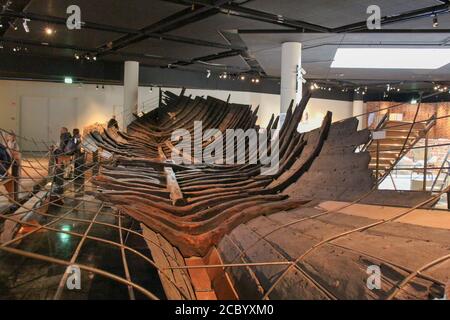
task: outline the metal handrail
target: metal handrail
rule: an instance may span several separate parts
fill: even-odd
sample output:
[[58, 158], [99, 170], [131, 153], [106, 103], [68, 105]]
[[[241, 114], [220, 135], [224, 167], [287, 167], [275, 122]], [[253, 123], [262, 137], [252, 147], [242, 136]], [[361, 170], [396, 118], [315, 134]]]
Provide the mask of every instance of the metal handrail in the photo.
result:
[[[431, 187], [430, 191], [433, 191], [434, 188], [445, 166], [445, 165], [448, 161], [448, 159], [450, 155], [450, 151], [448, 151], [444, 159], [440, 168], [439, 169], [438, 174], [437, 174], [435, 179]], [[443, 185], [442, 185], [440, 190], [438, 191], [441, 191], [444, 186], [446, 180], [445, 178]], [[447, 170], [447, 175], [446, 179], [448, 177], [449, 173], [450, 170], [448, 169]], [[448, 167], [447, 165], [447, 169]]]

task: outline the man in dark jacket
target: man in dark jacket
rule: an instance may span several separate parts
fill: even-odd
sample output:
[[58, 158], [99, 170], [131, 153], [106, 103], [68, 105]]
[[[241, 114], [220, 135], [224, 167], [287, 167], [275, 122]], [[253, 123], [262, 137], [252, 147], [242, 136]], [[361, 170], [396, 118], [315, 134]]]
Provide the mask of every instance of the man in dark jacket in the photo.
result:
[[59, 148], [63, 153], [65, 150], [67, 145], [72, 138], [72, 136], [66, 127], [62, 127], [60, 133], [60, 143]]
[[11, 157], [6, 147], [0, 143], [0, 179], [2, 179], [6, 177], [8, 170], [11, 165], [12, 161]]

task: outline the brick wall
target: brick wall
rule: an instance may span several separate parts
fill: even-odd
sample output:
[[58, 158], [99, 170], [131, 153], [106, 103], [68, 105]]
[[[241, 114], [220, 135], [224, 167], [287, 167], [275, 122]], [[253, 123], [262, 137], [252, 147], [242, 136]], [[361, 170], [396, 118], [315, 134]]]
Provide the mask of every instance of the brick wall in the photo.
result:
[[[450, 139], [450, 102], [438, 102], [436, 103], [421, 103], [417, 121], [426, 120], [430, 118], [434, 114], [436, 114], [438, 118], [448, 116], [447, 118], [437, 120], [436, 125], [430, 130], [429, 138], [433, 139], [437, 139], [441, 138]], [[367, 102], [367, 111], [376, 113], [374, 124], [378, 123], [383, 114], [387, 112], [386, 110], [382, 111], [377, 111], [381, 109], [392, 106], [398, 105], [401, 103], [395, 102], [388, 102], [381, 101], [377, 102]], [[403, 113], [403, 121], [412, 121], [417, 110], [418, 104], [402, 104], [399, 106], [389, 109], [391, 113]]]
[[[450, 145], [438, 147], [430, 147], [434, 145], [450, 144], [450, 139], [440, 138], [442, 139], [429, 139], [428, 144], [429, 148], [428, 149], [428, 159], [432, 159], [435, 160], [431, 163], [429, 163], [429, 166], [440, 167], [445, 158], [445, 157], [450, 149]], [[407, 157], [415, 161], [424, 161], [424, 147], [419, 149], [413, 149], [407, 153]], [[421, 139], [416, 145], [415, 147], [425, 146], [425, 140]]]

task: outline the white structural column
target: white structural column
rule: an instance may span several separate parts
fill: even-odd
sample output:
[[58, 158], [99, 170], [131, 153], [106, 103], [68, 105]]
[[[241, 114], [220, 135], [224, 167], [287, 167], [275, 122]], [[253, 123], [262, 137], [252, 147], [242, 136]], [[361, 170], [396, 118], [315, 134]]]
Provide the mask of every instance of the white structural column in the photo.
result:
[[299, 103], [302, 97], [301, 64], [301, 51], [302, 47], [301, 43], [293, 42], [287, 42], [282, 44], [281, 74], [281, 83], [280, 94], [281, 98], [280, 113], [280, 123], [283, 123], [286, 115], [286, 113], [292, 100], [294, 100], [296, 106]]
[[360, 96], [356, 94], [355, 95], [353, 102], [353, 116], [356, 116], [359, 122], [358, 126], [358, 130], [366, 129], [367, 125], [367, 115], [365, 115], [361, 116], [361, 115], [366, 113], [367, 112], [367, 108], [361, 96]]
[[124, 96], [123, 117], [124, 129], [126, 130], [127, 127], [134, 119], [133, 113], [137, 115], [138, 109], [138, 99], [139, 77], [139, 62], [133, 61], [126, 61], [124, 69]]

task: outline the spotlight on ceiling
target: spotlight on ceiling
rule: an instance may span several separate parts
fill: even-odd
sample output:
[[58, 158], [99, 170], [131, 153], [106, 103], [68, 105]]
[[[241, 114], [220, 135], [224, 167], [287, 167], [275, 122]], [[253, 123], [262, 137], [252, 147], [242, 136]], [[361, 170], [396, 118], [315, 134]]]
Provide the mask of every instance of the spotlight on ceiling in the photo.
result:
[[433, 22], [432, 24], [433, 28], [437, 28], [439, 26], [438, 17], [439, 16], [435, 15], [433, 17]]
[[207, 70], [206, 78], [210, 78], [211, 74], [211, 70]]
[[78, 60], [80, 59], [80, 55], [77, 53], [75, 53], [74, 56], [75, 59]]
[[23, 24], [22, 24], [24, 29], [26, 33], [29, 33], [30, 31], [28, 24], [28, 23], [30, 20], [31, 19], [24, 18], [23, 20]]
[[45, 30], [45, 34], [50, 36], [54, 34], [55, 33], [57, 32], [53, 29], [49, 27], [46, 27]]
[[94, 55], [92, 59], [95, 61], [97, 60], [97, 57], [95, 56]]
[[241, 75], [240, 78], [240, 80], [244, 81], [246, 79], [245, 75]]
[[8, 22], [11, 28], [15, 31], [19, 30], [18, 29], [18, 27], [14, 24], [10, 22]]

